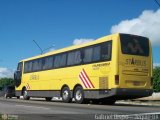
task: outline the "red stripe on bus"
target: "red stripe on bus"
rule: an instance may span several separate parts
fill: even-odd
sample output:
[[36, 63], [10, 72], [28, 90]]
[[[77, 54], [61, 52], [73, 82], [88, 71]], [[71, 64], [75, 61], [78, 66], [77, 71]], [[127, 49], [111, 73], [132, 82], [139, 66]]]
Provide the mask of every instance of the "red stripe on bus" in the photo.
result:
[[81, 74], [83, 78], [86, 82], [89, 88], [91, 88], [91, 87], [89, 83], [89, 82], [84, 75], [84, 73], [82, 71]]
[[81, 76], [79, 74], [79, 77], [85, 87], [86, 89], [87, 87], [83, 80]]
[[85, 74], [88, 80], [92, 86], [92, 88], [95, 88], [93, 84], [87, 74], [83, 68], [82, 70]]

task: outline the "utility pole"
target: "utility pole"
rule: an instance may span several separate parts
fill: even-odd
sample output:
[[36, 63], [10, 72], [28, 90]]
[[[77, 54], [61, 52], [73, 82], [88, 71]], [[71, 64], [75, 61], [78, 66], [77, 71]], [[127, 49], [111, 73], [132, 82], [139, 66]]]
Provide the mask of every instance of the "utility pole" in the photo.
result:
[[33, 41], [40, 50], [41, 52], [41, 54], [43, 54], [43, 50], [42, 49], [34, 39]]
[[34, 39], [33, 41], [40, 50], [41, 52], [41, 56], [44, 52], [45, 51], [53, 47], [55, 47], [54, 43], [52, 46], [51, 46], [45, 49], [42, 49], [39, 45]]

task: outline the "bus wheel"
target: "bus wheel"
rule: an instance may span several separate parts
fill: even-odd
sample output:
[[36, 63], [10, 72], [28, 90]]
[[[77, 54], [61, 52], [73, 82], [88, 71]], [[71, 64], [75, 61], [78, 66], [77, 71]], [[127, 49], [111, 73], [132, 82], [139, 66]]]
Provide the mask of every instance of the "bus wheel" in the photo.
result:
[[25, 100], [29, 100], [30, 98], [28, 95], [28, 93], [26, 89], [26, 87], [23, 91], [23, 99]]
[[62, 95], [61, 93], [62, 97], [62, 101], [66, 103], [68, 103], [72, 101], [71, 95], [70, 91], [68, 87], [64, 87], [62, 90]]
[[82, 87], [80, 86], [79, 86], [75, 88], [74, 93], [74, 98], [76, 103], [81, 104], [85, 102], [84, 99], [84, 92]]
[[20, 96], [16, 96], [18, 100], [19, 98], [20, 100]]
[[46, 97], [46, 99], [45, 97], [46, 101], [51, 101], [52, 99], [52, 97]]

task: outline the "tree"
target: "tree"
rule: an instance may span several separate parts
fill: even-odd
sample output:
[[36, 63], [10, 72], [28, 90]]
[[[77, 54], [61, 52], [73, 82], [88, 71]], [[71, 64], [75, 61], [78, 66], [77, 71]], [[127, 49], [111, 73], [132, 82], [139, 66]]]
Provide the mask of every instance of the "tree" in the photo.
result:
[[160, 67], [155, 67], [153, 70], [153, 86], [154, 92], [160, 92]]
[[13, 85], [14, 87], [15, 83], [14, 79], [10, 78], [1, 78], [0, 81], [0, 90], [4, 87], [9, 85]]

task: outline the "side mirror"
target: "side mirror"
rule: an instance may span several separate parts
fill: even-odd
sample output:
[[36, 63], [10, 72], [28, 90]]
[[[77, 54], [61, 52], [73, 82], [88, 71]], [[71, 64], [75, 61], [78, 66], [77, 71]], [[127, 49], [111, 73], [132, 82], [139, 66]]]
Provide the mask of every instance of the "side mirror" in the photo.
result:
[[21, 75], [21, 71], [20, 70], [16, 70], [14, 74], [14, 78], [15, 80], [19, 79]]
[[21, 71], [19, 70], [14, 71], [17, 72], [17, 73]]
[[21, 82], [21, 72], [22, 71], [19, 70], [15, 71], [14, 75], [14, 79], [17, 87], [18, 86], [19, 86]]
[[14, 73], [14, 80], [16, 78], [18, 71], [17, 69]]

